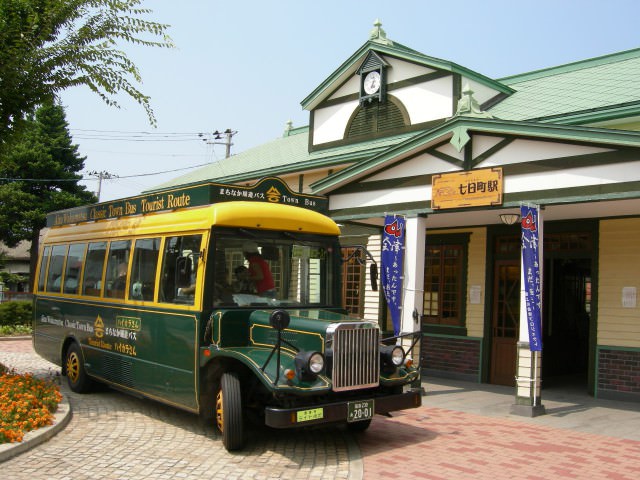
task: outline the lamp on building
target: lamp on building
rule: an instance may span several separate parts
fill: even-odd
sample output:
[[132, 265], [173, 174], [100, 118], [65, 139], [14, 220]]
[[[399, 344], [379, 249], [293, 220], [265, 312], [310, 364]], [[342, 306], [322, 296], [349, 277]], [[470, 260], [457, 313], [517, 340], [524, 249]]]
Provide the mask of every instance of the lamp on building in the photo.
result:
[[499, 215], [501, 222], [506, 225], [512, 225], [516, 223], [520, 218], [519, 214], [508, 213], [504, 213]]

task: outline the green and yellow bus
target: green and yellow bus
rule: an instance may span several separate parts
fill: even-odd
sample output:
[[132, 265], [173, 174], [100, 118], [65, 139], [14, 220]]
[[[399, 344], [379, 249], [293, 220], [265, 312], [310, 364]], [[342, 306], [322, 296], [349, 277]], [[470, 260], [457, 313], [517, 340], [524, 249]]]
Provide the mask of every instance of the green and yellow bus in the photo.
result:
[[[41, 247], [34, 296], [34, 348], [40, 356], [60, 366], [73, 392], [87, 392], [97, 382], [202, 415], [217, 425], [228, 451], [244, 446], [246, 421], [257, 420], [271, 427], [284, 428], [338, 422], [358, 431], [368, 427], [373, 415], [420, 406], [420, 391], [410, 386], [420, 377], [407, 351], [395, 341], [383, 341], [378, 323], [348, 317], [340, 307], [341, 261], [338, 226], [320, 211], [326, 207], [326, 198], [292, 193], [280, 179], [268, 178], [248, 187], [212, 183], [51, 213]], [[267, 269], [268, 281], [251, 275], [256, 262]]]

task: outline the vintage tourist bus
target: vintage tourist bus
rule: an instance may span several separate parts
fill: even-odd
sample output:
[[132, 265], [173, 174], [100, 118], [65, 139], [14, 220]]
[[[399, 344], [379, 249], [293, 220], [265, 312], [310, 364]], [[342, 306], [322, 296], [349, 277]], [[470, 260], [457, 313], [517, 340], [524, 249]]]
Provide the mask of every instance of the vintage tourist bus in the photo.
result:
[[[217, 425], [227, 450], [243, 448], [246, 422], [257, 420], [277, 429], [340, 422], [357, 431], [367, 428], [373, 415], [420, 406], [420, 389], [411, 387], [420, 377], [411, 360], [416, 340], [403, 347], [397, 339], [382, 339], [379, 324], [348, 317], [340, 307], [340, 269], [339, 227], [320, 211], [327, 208], [326, 198], [292, 193], [280, 179], [266, 178], [249, 187], [211, 183], [51, 213], [41, 247], [34, 296], [34, 348], [42, 357], [61, 366], [73, 392], [88, 392], [96, 381], [202, 415]], [[253, 260], [267, 265], [273, 286], [264, 292], [246, 276]]]

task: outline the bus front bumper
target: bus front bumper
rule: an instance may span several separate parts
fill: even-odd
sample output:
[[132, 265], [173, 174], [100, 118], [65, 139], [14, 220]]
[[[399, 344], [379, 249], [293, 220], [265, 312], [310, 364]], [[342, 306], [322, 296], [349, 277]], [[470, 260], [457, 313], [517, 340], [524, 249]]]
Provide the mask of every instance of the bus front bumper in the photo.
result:
[[327, 423], [346, 422], [369, 420], [374, 414], [387, 414], [393, 411], [421, 407], [422, 392], [419, 388], [399, 394], [389, 395], [358, 400], [343, 401], [296, 408], [284, 408], [266, 407], [265, 412], [265, 425], [275, 428], [294, 428]]

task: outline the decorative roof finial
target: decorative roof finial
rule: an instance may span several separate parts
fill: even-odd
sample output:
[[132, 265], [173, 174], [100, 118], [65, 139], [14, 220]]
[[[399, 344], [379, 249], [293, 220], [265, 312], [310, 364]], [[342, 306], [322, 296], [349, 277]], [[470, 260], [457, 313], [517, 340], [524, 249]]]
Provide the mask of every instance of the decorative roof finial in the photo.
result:
[[284, 134], [283, 136], [287, 137], [293, 128], [293, 122], [290, 118], [286, 123], [285, 126]]
[[390, 45], [394, 43], [391, 40], [387, 39], [386, 32], [382, 28], [382, 24], [380, 20], [376, 19], [374, 23], [374, 27], [370, 33], [370, 40], [376, 42]]
[[462, 96], [458, 102], [456, 116], [464, 115], [465, 116], [470, 116], [488, 118], [494, 118], [490, 113], [481, 110], [480, 106], [476, 99], [473, 96], [473, 92], [467, 82], [462, 89]]

